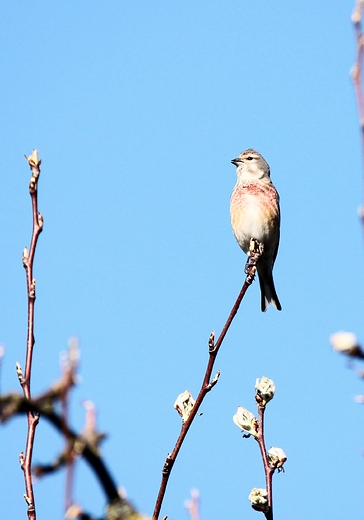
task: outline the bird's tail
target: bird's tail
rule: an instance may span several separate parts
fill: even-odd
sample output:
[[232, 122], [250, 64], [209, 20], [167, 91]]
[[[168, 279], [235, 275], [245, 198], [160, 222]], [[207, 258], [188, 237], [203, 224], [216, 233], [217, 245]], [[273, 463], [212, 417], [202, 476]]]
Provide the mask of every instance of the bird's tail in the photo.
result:
[[265, 275], [264, 281], [260, 273], [258, 273], [261, 292], [261, 308], [262, 312], [266, 311], [270, 303], [278, 310], [280, 311], [282, 308], [275, 289], [272, 273], [269, 273], [266, 277]]

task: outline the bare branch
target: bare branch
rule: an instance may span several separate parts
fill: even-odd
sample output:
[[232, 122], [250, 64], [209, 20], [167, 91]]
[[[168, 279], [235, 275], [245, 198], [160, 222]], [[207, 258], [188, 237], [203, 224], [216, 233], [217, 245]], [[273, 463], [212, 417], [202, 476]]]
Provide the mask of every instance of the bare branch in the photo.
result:
[[153, 520], [158, 520], [167, 485], [172, 468], [189, 429], [195, 417], [204, 398], [217, 382], [219, 373], [211, 380], [211, 376], [217, 355], [228, 330], [238, 310], [242, 300], [248, 288], [252, 283], [254, 279], [256, 271], [256, 264], [263, 252], [263, 245], [258, 242], [252, 240], [250, 253], [245, 268], [246, 278], [243, 286], [224, 326], [216, 343], [214, 340], [214, 333], [211, 334], [208, 341], [209, 353], [209, 357], [207, 366], [200, 391], [197, 397], [193, 407], [188, 417], [182, 424], [181, 431], [173, 449], [172, 453], [168, 454], [163, 467], [162, 474], [162, 478], [153, 514]]
[[364, 50], [364, 37], [362, 31], [362, 16], [364, 5], [364, 0], [357, 0], [356, 4], [351, 17], [354, 27], [357, 47], [356, 52], [356, 60], [351, 72], [357, 104], [361, 134], [362, 152], [362, 174], [363, 178], [362, 183], [362, 204], [359, 210], [359, 215], [361, 219], [364, 233], [364, 96], [362, 82], [362, 69]]
[[266, 481], [266, 486], [268, 497], [269, 510], [266, 512], [264, 514], [267, 520], [273, 520], [273, 501], [272, 484], [272, 480], [274, 469], [270, 466], [265, 444], [264, 431], [264, 419], [265, 405], [258, 404], [258, 431], [255, 438], [258, 443], [260, 450], [262, 458], [264, 469]]
[[[38, 151], [34, 150], [31, 156], [26, 157], [31, 170], [31, 177], [29, 185], [29, 190], [32, 202], [33, 228], [30, 246], [30, 250], [24, 248], [22, 256], [23, 265], [26, 272], [26, 276], [28, 299], [28, 324], [26, 354], [25, 373], [24, 377], [21, 367], [17, 363], [17, 374], [24, 393], [24, 397], [29, 400], [31, 399], [31, 392], [30, 387], [33, 350], [35, 341], [34, 338], [34, 306], [36, 297], [35, 292], [36, 281], [33, 277], [33, 267], [34, 259], [38, 238], [43, 228], [43, 217], [38, 211], [38, 204], [37, 191], [41, 160], [38, 157]], [[34, 414], [30, 409], [27, 414], [28, 422], [28, 428], [25, 454], [22, 453], [20, 458], [21, 464], [21, 468], [24, 473], [26, 493], [24, 496], [26, 500], [28, 507], [27, 511], [29, 520], [36, 520], [36, 514], [31, 471], [32, 454], [34, 442], [35, 430], [39, 420], [39, 414]]]

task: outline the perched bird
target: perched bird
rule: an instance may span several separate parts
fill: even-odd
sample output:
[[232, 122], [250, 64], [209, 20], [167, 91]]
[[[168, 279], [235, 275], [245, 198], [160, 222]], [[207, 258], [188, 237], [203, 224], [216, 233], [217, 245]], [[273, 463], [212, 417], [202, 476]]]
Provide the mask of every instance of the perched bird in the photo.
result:
[[263, 255], [258, 259], [257, 268], [261, 292], [261, 311], [266, 311], [270, 302], [278, 310], [282, 309], [274, 286], [272, 269], [277, 255], [280, 235], [280, 218], [279, 195], [270, 178], [270, 169], [268, 164], [258, 152], [252, 149], [248, 149], [231, 161], [237, 168], [237, 181], [231, 196], [230, 205], [231, 223], [236, 240], [245, 253], [248, 253], [251, 239], [255, 239], [264, 245]]

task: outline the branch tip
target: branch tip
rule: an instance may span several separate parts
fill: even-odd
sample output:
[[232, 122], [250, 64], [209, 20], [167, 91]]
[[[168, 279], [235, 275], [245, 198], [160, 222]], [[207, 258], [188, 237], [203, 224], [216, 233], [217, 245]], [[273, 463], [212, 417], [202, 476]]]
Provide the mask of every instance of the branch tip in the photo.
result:
[[34, 149], [32, 153], [29, 157], [25, 155], [24, 156], [26, 159], [31, 168], [37, 168], [39, 167], [41, 163], [41, 159], [38, 158], [38, 150], [36, 149]]

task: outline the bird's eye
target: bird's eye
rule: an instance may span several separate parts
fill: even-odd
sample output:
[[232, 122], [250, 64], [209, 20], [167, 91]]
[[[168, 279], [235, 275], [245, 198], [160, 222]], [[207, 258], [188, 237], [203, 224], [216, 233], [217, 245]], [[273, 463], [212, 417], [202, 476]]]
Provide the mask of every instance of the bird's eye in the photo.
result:
[[252, 156], [248, 156], [247, 159], [248, 160], [250, 161], [254, 159], [253, 158]]

